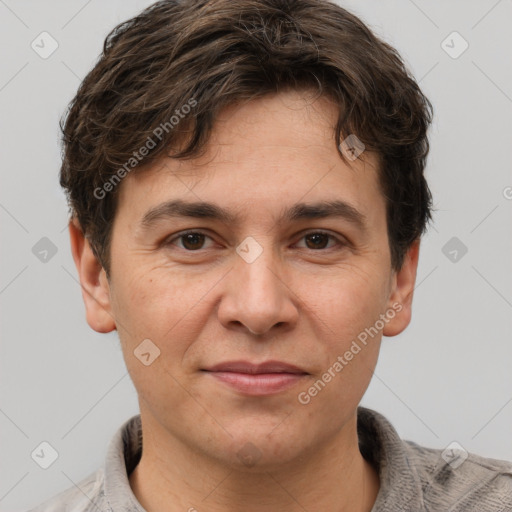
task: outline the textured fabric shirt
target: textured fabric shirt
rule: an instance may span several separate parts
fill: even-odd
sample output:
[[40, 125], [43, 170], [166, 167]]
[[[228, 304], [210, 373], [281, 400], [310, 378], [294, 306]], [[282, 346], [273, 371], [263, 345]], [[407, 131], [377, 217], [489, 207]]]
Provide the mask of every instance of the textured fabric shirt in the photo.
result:
[[[357, 423], [360, 450], [363, 456], [374, 465], [380, 477], [380, 489], [371, 512], [512, 512], [512, 463], [478, 456], [455, 450], [441, 450], [422, 447], [413, 442], [401, 440], [393, 427], [380, 413], [359, 406]], [[115, 435], [110, 444], [104, 465], [100, 469], [71, 488], [35, 508], [30, 512], [145, 512], [131, 490], [128, 477], [140, 460], [142, 449], [142, 436], [140, 414], [125, 422]]]

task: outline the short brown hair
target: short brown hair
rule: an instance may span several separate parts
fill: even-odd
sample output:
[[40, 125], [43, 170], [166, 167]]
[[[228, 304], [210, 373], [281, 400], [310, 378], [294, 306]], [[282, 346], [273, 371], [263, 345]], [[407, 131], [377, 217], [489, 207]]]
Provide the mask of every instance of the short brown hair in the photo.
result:
[[[336, 146], [349, 134], [355, 134], [368, 150], [377, 152], [380, 161], [379, 176], [382, 192], [387, 202], [387, 225], [392, 265], [398, 270], [410, 245], [422, 235], [431, 216], [432, 199], [424, 174], [429, 145], [427, 132], [432, 119], [433, 108], [393, 47], [374, 35], [360, 19], [338, 5], [324, 0], [161, 0], [112, 30], [105, 40], [102, 54], [80, 86], [61, 123], [63, 135], [63, 159], [59, 181], [67, 193], [72, 216], [76, 217], [94, 252], [109, 275], [109, 247], [118, 191], [117, 184], [132, 168], [142, 168], [167, 154], [175, 158], [192, 158], [204, 150], [219, 110], [229, 105], [287, 89], [314, 89], [333, 100], [340, 109], [334, 135]], [[138, 149], [149, 148], [141, 158]], [[338, 146], [340, 158], [347, 159]], [[176, 145], [186, 137], [186, 144]]]

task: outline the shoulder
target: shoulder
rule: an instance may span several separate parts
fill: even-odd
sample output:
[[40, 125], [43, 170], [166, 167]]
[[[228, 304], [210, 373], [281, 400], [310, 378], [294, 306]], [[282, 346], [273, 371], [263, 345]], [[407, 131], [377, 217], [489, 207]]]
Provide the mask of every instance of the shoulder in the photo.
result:
[[64, 509], [67, 512], [96, 512], [100, 510], [107, 512], [110, 509], [105, 507], [104, 498], [104, 469], [99, 469], [76, 484], [42, 503], [28, 512], [62, 512]]
[[59, 494], [44, 502], [28, 512], [99, 512], [112, 512], [113, 506], [118, 510], [143, 510], [137, 502], [131, 491], [128, 476], [140, 459], [142, 451], [142, 436], [140, 415], [135, 415], [123, 423], [110, 441], [104, 464], [96, 471]]
[[437, 510], [489, 512], [512, 511], [512, 463], [507, 461], [482, 457], [478, 455], [466, 452], [462, 447], [454, 446], [445, 450], [434, 449], [421, 446], [411, 441], [404, 441], [409, 461], [420, 478], [423, 490], [424, 501], [427, 509]]
[[361, 454], [378, 468], [381, 485], [374, 508], [374, 512], [401, 511], [494, 512], [512, 512], [512, 463], [507, 461], [487, 458], [465, 451], [459, 444], [453, 443], [446, 449], [427, 448], [411, 441], [401, 439], [398, 433], [387, 419], [378, 412], [360, 407], [358, 411], [358, 431]]

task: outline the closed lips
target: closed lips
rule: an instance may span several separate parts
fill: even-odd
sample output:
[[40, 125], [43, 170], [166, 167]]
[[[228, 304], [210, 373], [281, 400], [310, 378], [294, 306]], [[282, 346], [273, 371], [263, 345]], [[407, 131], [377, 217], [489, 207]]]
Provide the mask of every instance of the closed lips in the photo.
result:
[[261, 374], [280, 374], [285, 373], [290, 374], [305, 375], [309, 373], [296, 366], [278, 361], [269, 361], [257, 364], [245, 361], [231, 361], [218, 364], [204, 369], [203, 371], [214, 372], [224, 372], [250, 374], [254, 375]]

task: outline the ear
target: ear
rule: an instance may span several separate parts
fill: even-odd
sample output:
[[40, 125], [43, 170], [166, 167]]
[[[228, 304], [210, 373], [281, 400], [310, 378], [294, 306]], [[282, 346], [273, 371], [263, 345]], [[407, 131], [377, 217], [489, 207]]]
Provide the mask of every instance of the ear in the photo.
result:
[[418, 265], [420, 240], [418, 239], [410, 247], [405, 256], [402, 266], [399, 270], [394, 272], [388, 305], [388, 310], [392, 310], [396, 313], [394, 317], [387, 322], [383, 330], [383, 336], [394, 336], [400, 334], [409, 325], [412, 314], [412, 302], [416, 279], [417, 267]]
[[90, 327], [96, 331], [102, 333], [107, 333], [117, 329], [112, 312], [110, 298], [110, 288], [105, 271], [94, 254], [88, 240], [84, 235], [76, 219], [72, 219], [69, 224], [69, 230], [72, 254], [79, 276], [80, 283], [82, 288], [82, 295], [86, 309], [86, 318]]

